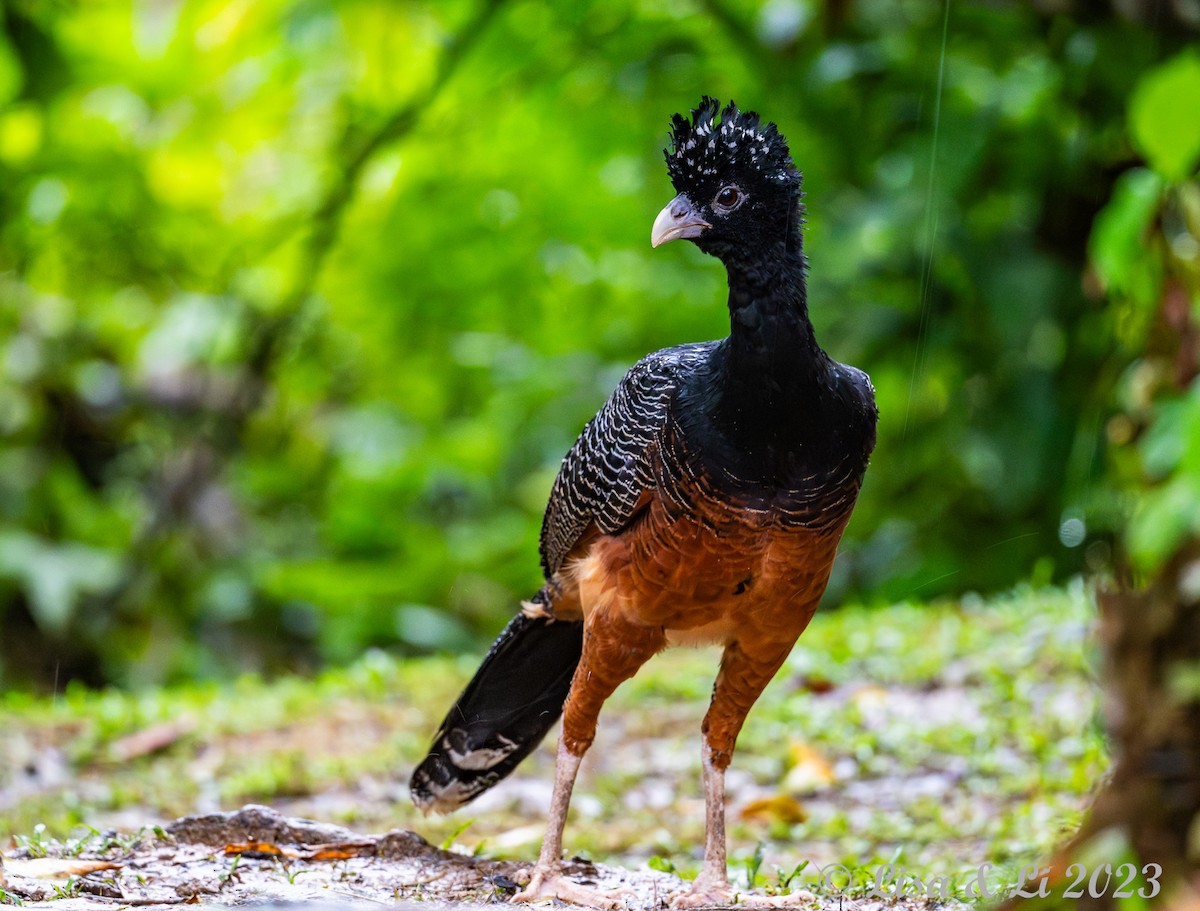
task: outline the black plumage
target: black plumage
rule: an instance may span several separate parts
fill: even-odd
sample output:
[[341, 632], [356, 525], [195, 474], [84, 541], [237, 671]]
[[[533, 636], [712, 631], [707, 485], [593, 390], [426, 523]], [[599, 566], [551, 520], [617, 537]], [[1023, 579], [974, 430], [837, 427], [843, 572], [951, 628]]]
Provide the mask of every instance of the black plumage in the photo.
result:
[[550, 618], [518, 613], [501, 633], [471, 681], [442, 722], [428, 756], [414, 772], [410, 785], [413, 800], [419, 805], [446, 811], [463, 805], [507, 776], [541, 741], [560, 716], [582, 648], [582, 623], [555, 622]]
[[587, 425], [563, 461], [551, 491], [543, 522], [540, 544], [543, 571], [551, 581], [562, 568], [566, 558], [591, 526], [605, 535], [618, 532], [629, 523], [643, 494], [655, 485], [650, 453], [662, 432], [674, 400], [686, 377], [699, 369], [709, 355], [710, 344], [693, 344], [664, 349], [643, 358], [629, 370], [604, 406]]

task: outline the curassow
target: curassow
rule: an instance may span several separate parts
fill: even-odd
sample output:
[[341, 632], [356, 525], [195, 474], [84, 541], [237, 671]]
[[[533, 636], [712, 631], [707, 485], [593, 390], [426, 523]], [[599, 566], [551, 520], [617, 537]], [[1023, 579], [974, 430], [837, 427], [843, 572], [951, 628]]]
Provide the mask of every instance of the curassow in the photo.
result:
[[831, 359], [816, 342], [807, 309], [801, 177], [776, 126], [705, 96], [689, 120], [675, 114], [666, 167], [677, 194], [653, 222], [652, 246], [685, 237], [726, 265], [731, 335], [718, 341], [677, 346], [650, 354], [634, 365], [565, 457], [550, 495], [539, 544], [546, 583], [507, 626], [446, 718], [411, 781], [412, 800], [424, 811], [453, 811], [510, 773], [564, 715], [546, 837], [529, 882], [516, 901], [553, 897], [599, 907], [615, 907], [620, 896], [572, 884], [561, 872], [562, 835], [573, 784], [582, 757], [592, 743], [602, 703], [649, 658], [670, 645], [719, 644], [724, 650], [702, 733], [702, 768], [707, 810], [704, 864], [691, 889], [673, 901], [680, 908], [728, 900], [724, 820], [724, 776], [746, 714], [783, 662], [817, 608], [874, 446], [877, 411], [868, 375]]

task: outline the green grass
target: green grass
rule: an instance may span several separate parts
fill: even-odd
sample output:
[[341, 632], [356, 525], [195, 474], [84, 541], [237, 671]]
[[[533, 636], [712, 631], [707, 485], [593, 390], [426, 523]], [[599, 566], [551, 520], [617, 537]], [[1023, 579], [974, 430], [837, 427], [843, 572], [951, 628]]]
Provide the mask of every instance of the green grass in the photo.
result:
[[[1081, 586], [941, 604], [842, 609], [820, 614], [749, 718], [729, 775], [730, 871], [735, 883], [772, 887], [802, 884], [822, 866], [845, 863], [862, 892], [885, 863], [921, 878], [943, 877], [960, 888], [987, 862], [991, 884], [1013, 880], [1021, 866], [1043, 856], [1071, 830], [1109, 762], [1096, 716], [1091, 602]], [[443, 712], [474, 668], [475, 658], [400, 660], [372, 652], [352, 666], [311, 679], [257, 680], [132, 693], [71, 688], [53, 699], [10, 694], [0, 700], [0, 838], [15, 835], [25, 844], [109, 837], [106, 829], [133, 831], [182, 815], [256, 802], [369, 831], [409, 826], [436, 842], [494, 856], [534, 856], [552, 773], [552, 744], [543, 745], [512, 779], [472, 808], [449, 818], [422, 819], [407, 802], [406, 779]], [[650, 863], [688, 876], [697, 870], [703, 841], [703, 803], [699, 780], [699, 730], [716, 666], [716, 652], [677, 650], [655, 659], [605, 707], [597, 741], [584, 766], [567, 833], [567, 852], [634, 866]], [[123, 737], [161, 725], [175, 725], [169, 744], [153, 754], [125, 758]]]

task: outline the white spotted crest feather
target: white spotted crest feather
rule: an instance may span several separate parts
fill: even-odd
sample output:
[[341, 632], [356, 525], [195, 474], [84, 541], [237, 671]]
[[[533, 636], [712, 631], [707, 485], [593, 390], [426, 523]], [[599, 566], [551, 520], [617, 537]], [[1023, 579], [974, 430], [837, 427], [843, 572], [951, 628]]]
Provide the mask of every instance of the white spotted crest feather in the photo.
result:
[[774, 123], [762, 124], [760, 116], [754, 112], [742, 112], [732, 101], [722, 110], [718, 100], [705, 96], [698, 107], [691, 111], [691, 121], [677, 114], [672, 117], [671, 147], [664, 150], [669, 176], [678, 193], [682, 192], [702, 178], [746, 168], [755, 170], [772, 180], [784, 184], [792, 183], [799, 192], [800, 175], [794, 164], [786, 141]]

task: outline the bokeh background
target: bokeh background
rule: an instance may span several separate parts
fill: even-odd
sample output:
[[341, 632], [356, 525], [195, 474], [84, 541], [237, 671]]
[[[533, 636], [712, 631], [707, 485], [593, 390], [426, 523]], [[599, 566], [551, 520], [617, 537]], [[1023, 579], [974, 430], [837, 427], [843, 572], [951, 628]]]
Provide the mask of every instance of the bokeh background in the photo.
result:
[[649, 224], [672, 194], [661, 158], [669, 117], [711, 93], [776, 120], [806, 175], [811, 315], [826, 349], [872, 374], [881, 408], [880, 441], [826, 603], [919, 601], [1113, 571], [1132, 478], [1167, 477], [1190, 457], [1194, 471], [1143, 520], [1142, 549], [1164, 554], [1195, 518], [1200, 456], [1179, 442], [1200, 429], [1200, 394], [1178, 406], [1140, 455], [1113, 458], [1112, 449], [1140, 441], [1138, 403], [1175, 364], [1143, 356], [1195, 311], [1200, 202], [1194, 181], [1200, 103], [1199, 6], [1192, 0], [1004, 3], [920, 0], [598, 0], [550, 4], [528, 0], [5, 0], [0, 7], [0, 685], [52, 688], [70, 681], [132, 685], [341, 663], [376, 645], [410, 653], [477, 648], [540, 582], [536, 545], [544, 501], [561, 456], [631, 362], [655, 348], [726, 334], [723, 270], [686, 243], [650, 250]]

